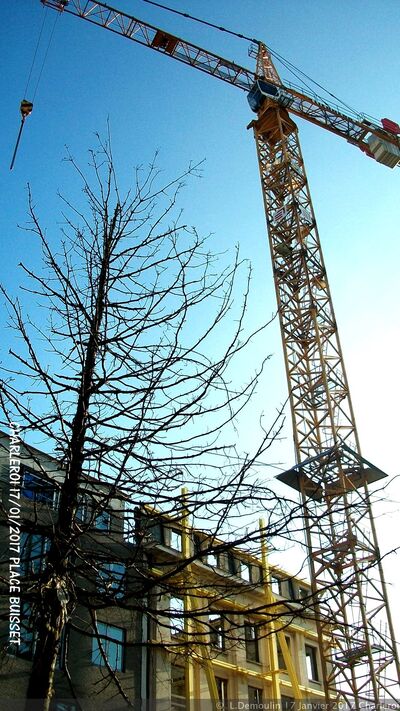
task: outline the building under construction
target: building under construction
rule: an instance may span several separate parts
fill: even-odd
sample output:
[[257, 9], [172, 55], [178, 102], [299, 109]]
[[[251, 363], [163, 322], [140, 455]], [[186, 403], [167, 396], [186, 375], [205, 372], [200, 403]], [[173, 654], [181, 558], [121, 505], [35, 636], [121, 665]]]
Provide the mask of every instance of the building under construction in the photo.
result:
[[[42, 0], [43, 4], [54, 9], [66, 18], [72, 15], [108, 30], [246, 92], [249, 105], [257, 117], [247, 125], [254, 132], [272, 263], [290, 403], [295, 453], [295, 466], [280, 477], [283, 482], [299, 491], [303, 507], [311, 579], [322, 660], [325, 701], [344, 699], [352, 706], [371, 704], [379, 708], [383, 699], [397, 700], [400, 693], [400, 664], [370, 500], [369, 486], [386, 475], [362, 456], [326, 268], [294, 116], [299, 117], [342, 138], [365, 153], [370, 158], [393, 169], [400, 161], [400, 125], [387, 118], [376, 120], [364, 114], [333, 105], [324, 99], [301, 88], [283, 83], [274, 63], [271, 52], [264, 43], [240, 36], [250, 42], [249, 53], [255, 60], [255, 68], [249, 69], [108, 5], [92, 0]], [[338, 653], [327, 640], [332, 626], [340, 643]], [[324, 596], [326, 589], [336, 604], [325, 605]], [[228, 31], [205, 21], [207, 26]]]
[[[85, 591], [64, 631], [56, 673], [54, 708], [60, 711], [126, 708], [118, 694], [117, 682], [131, 702], [157, 702], [157, 708], [196, 709], [196, 702], [250, 702], [254, 704], [273, 699], [287, 709], [297, 700], [320, 702], [324, 699], [323, 669], [309, 583], [268, 564], [267, 543], [262, 526], [260, 533], [260, 556], [254, 556], [225, 542], [213, 540], [213, 553], [208, 553], [209, 539], [207, 534], [188, 525], [184, 512], [176, 519], [147, 508], [136, 508], [133, 513], [134, 534], [125, 527], [126, 501], [114, 491], [108, 496], [107, 485], [87, 479], [84, 484], [78, 520], [87, 524], [82, 545], [84, 566], [75, 562], [72, 567], [78, 585]], [[21, 644], [16, 648], [9, 642], [9, 613], [6, 595], [2, 594], [2, 670], [0, 696], [16, 703], [24, 698], [35, 644], [35, 592], [44, 563], [52, 522], [57, 513], [57, 486], [62, 477], [56, 460], [33, 448], [25, 448], [21, 473], [21, 628]], [[3, 588], [8, 574], [9, 545], [6, 519], [3, 515], [1, 522], [1, 559]], [[7, 499], [9, 466], [6, 436], [2, 436], [1, 463], [1, 486], [3, 502]], [[136, 604], [130, 604], [138, 589], [138, 578], [152, 580], [148, 594]], [[101, 496], [107, 496], [107, 507], [98, 512], [95, 507]], [[188, 565], [181, 565], [185, 558], [192, 560]]]
[[[152, 683], [157, 686], [143, 698], [171, 698], [167, 692], [173, 684], [174, 697], [187, 700], [206, 697], [211, 699], [299, 697], [311, 694], [327, 703], [343, 701], [358, 709], [366, 703], [378, 709], [383, 700], [397, 701], [400, 691], [400, 664], [370, 500], [370, 486], [386, 475], [362, 456], [323, 254], [294, 115], [335, 134], [380, 163], [392, 168], [400, 163], [400, 125], [386, 118], [375, 121], [361, 113], [345, 111], [297, 88], [283, 84], [265, 44], [261, 41], [250, 47], [256, 68], [248, 69], [100, 2], [73, 0], [41, 0], [64, 16], [74, 15], [245, 91], [254, 117], [248, 126], [254, 133], [270, 247], [289, 394], [295, 449], [295, 466], [278, 478], [301, 494], [310, 568], [312, 612], [301, 624], [295, 613], [297, 580], [293, 584], [289, 623], [279, 621], [288, 604], [273, 596], [265, 549], [260, 561], [247, 560], [247, 581], [222, 558], [218, 561], [202, 560], [201, 548], [181, 576], [172, 573], [168, 584], [177, 586], [178, 593], [154, 593], [153, 608], [142, 642], [152, 640], [151, 660], [141, 655], [141, 669], [153, 668]], [[174, 529], [177, 546], [167, 537], [156, 539], [144, 528], [144, 542], [148, 533], [146, 565], [162, 580], [169, 565], [177, 570], [175, 559], [189, 560], [193, 557], [194, 534], [182, 515]], [[152, 619], [165, 609], [165, 629], [152, 630]], [[251, 581], [251, 570], [261, 564], [262, 577]], [[180, 629], [167, 621], [184, 621]], [[220, 588], [219, 600], [209, 592]], [[155, 515], [145, 511], [139, 521], [142, 531], [142, 517]], [[259, 609], [257, 616], [245, 611]]]

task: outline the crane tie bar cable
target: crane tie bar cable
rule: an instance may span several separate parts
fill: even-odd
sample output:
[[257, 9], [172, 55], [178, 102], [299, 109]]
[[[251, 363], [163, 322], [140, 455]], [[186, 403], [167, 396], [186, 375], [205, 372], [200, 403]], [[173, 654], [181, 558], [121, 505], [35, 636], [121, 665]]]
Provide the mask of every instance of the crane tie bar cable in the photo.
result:
[[180, 11], [167, 6], [163, 4], [159, 3], [154, 0], [142, 0], [142, 2], [155, 6], [170, 12], [192, 20], [205, 25], [211, 27], [220, 31], [250, 42], [258, 44], [259, 40], [252, 38], [207, 21], [191, 15], [185, 12]]
[[[255, 39], [205, 20], [191, 15], [185, 12], [177, 10], [154, 0], [142, 0], [144, 3], [155, 6], [172, 13], [213, 28], [233, 36], [243, 39], [252, 43], [259, 44], [260, 40]], [[296, 73], [296, 71], [300, 73], [315, 85], [321, 89], [345, 107], [356, 113], [354, 109], [345, 102], [309, 76], [294, 64], [275, 51], [268, 47], [269, 52], [278, 60], [302, 82], [301, 78]], [[308, 89], [312, 89], [306, 85]]]

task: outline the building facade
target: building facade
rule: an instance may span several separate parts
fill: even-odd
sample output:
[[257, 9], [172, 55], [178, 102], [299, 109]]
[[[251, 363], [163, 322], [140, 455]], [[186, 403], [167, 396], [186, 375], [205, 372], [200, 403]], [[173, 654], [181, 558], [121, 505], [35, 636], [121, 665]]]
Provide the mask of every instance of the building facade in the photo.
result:
[[[295, 700], [324, 701], [318, 643], [310, 602], [310, 585], [268, 564], [264, 534], [260, 533], [260, 556], [253, 555], [190, 525], [184, 510], [175, 518], [145, 507], [135, 507], [111, 485], [87, 476], [82, 483], [75, 531], [78, 544], [71, 546], [71, 573], [75, 582], [76, 600], [64, 630], [55, 673], [54, 711], [97, 711], [127, 708], [188, 709], [215, 708], [216, 701], [232, 708], [247, 708], [273, 701], [291, 709]], [[21, 445], [19, 456], [19, 527], [20, 554], [10, 551], [10, 510], [17, 510], [9, 496], [14, 484], [9, 475], [12, 467], [8, 436], [0, 435], [0, 483], [2, 504], [0, 514], [0, 566], [1, 596], [0, 619], [1, 656], [0, 699], [22, 704], [26, 692], [35, 644], [35, 600], [57, 516], [59, 492], [64, 473], [56, 459], [36, 449]], [[10, 599], [19, 598], [20, 644], [10, 639]], [[20, 595], [10, 593], [11, 559], [18, 559]]]

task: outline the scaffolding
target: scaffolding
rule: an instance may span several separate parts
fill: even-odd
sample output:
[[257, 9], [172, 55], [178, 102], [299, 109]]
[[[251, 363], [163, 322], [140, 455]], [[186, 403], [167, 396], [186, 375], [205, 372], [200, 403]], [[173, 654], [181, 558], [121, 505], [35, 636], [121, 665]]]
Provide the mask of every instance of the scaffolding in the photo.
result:
[[[183, 624], [174, 628], [172, 632], [163, 636], [164, 647], [171, 659], [171, 670], [176, 664], [185, 671], [178, 681], [181, 694], [171, 694], [172, 708], [194, 711], [197, 703], [210, 702], [212, 708], [219, 708], [222, 701], [219, 674], [227, 677], [237, 685], [239, 680], [244, 679], [247, 684], [257, 684], [276, 710], [283, 708], [289, 697], [300, 706], [303, 699], [318, 705], [323, 700], [324, 694], [317, 684], [306, 683], [305, 657], [303, 652], [303, 662], [304, 669], [300, 670], [286, 636], [295, 629], [303, 640], [311, 639], [317, 646], [318, 641], [313, 614], [306, 603], [290, 603], [274, 594], [272, 587], [272, 572], [267, 553], [266, 528], [263, 519], [259, 521], [260, 558], [250, 557], [253, 563], [260, 568], [260, 579], [256, 586], [231, 575], [225, 597], [223, 593], [218, 602], [225, 609], [230, 610], [232, 614], [250, 618], [256, 623], [259, 631], [260, 657], [262, 665], [258, 667], [246, 661], [243, 656], [237, 659], [237, 645], [245, 646], [245, 632], [236, 633], [236, 642], [229, 651], [224, 648], [219, 649], [213, 644], [210, 620], [210, 610], [216, 611], [212, 592], [214, 588], [221, 591], [221, 580], [227, 584], [226, 574], [203, 564], [200, 559], [193, 560], [194, 529], [190, 526], [188, 512], [184, 503], [182, 516], [177, 519], [165, 518], [168, 522], [178, 526], [181, 532], [181, 549], [178, 560], [189, 560], [188, 564], [178, 565], [180, 572], [171, 587], [171, 593], [183, 591]], [[248, 602], [252, 594], [257, 596], [257, 602]], [[182, 501], [186, 501], [187, 491], [182, 491]], [[248, 556], [245, 552], [235, 549], [236, 553]], [[150, 573], [158, 575], [156, 566]], [[291, 623], [286, 619], [290, 610]], [[242, 622], [235, 625], [240, 631]]]

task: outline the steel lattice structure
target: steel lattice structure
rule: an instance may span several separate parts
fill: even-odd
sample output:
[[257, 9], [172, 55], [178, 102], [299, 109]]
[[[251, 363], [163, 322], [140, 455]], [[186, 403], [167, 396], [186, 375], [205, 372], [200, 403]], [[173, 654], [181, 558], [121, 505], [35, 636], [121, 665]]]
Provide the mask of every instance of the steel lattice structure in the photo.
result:
[[[368, 489], [368, 484], [387, 476], [361, 457], [356, 427], [332, 301], [296, 126], [285, 109], [266, 98], [253, 125], [257, 148], [288, 384], [296, 453], [298, 465], [278, 478], [301, 492], [323, 670], [322, 675], [327, 702], [344, 698], [352, 706], [359, 708], [368, 703], [376, 709], [386, 700], [398, 700], [400, 668]], [[266, 77], [274, 76], [274, 68], [265, 47], [260, 49]]]
[[287, 375], [290, 386], [291, 409], [296, 447], [300, 461], [312, 456], [342, 440], [358, 446], [354, 419], [329, 287], [317, 228], [298, 138], [297, 128], [285, 110], [275, 107], [271, 102], [254, 125], [275, 281]]

